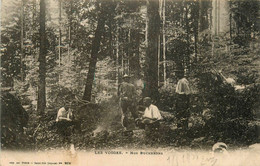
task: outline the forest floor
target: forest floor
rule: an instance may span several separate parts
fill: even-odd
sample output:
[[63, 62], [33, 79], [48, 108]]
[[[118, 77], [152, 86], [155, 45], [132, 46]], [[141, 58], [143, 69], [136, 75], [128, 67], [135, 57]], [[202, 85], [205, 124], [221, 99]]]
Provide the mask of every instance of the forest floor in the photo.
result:
[[[198, 132], [204, 128], [197, 128], [190, 125], [189, 129], [185, 130], [177, 128], [174, 117], [171, 113], [165, 112], [161, 112], [164, 119], [161, 123], [160, 128], [154, 132], [149, 132], [142, 129], [135, 128], [132, 133], [124, 131], [121, 122], [121, 113], [118, 109], [116, 104], [112, 107], [103, 107], [106, 108], [110, 108], [109, 110], [84, 108], [80, 109], [82, 114], [78, 114], [79, 117], [84, 117], [86, 115], [92, 115], [94, 110], [97, 115], [90, 116], [86, 119], [83, 118], [79, 119], [81, 124], [81, 131], [72, 131], [72, 127], [68, 128], [68, 131], [72, 133], [69, 137], [65, 137], [59, 134], [55, 120], [56, 116], [56, 112], [50, 111], [44, 115], [31, 114], [29, 119], [34, 119], [37, 121], [30, 121], [28, 125], [28, 134], [30, 137], [30, 142], [28, 145], [28, 149], [43, 150], [64, 149], [69, 148], [71, 144], [74, 144], [75, 149], [80, 150], [107, 149], [150, 149], [154, 148], [171, 149], [182, 149], [205, 150], [210, 150], [216, 142], [225, 142], [230, 149], [236, 149], [248, 147], [247, 143], [242, 144], [239, 142], [220, 139], [203, 132]], [[99, 111], [105, 111], [106, 113], [100, 116]]]

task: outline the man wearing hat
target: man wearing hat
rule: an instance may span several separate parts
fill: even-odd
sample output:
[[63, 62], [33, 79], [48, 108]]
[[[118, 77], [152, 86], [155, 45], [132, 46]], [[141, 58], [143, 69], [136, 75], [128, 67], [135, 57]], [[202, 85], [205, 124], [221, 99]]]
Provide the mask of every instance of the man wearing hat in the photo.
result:
[[136, 96], [137, 94], [136, 89], [134, 85], [130, 83], [130, 76], [126, 74], [123, 77], [123, 81], [120, 86], [119, 88], [120, 104], [122, 112], [122, 126], [127, 130], [132, 127], [131, 126], [130, 122], [131, 116], [132, 116], [134, 120], [138, 118], [138, 116], [136, 108]]

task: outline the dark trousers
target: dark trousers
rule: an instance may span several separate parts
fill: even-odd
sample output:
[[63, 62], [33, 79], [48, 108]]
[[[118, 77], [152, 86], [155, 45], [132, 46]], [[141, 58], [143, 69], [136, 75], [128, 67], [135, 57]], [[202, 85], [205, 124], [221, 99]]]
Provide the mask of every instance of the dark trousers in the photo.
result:
[[[121, 106], [124, 118], [122, 120], [123, 125], [122, 123], [122, 125], [127, 128], [132, 124], [130, 123], [134, 123], [134, 120], [138, 118], [137, 108], [135, 102], [129, 100], [127, 101], [122, 100], [121, 102]], [[133, 120], [130, 119], [132, 119], [129, 114], [130, 112], [133, 118]]]
[[124, 114], [128, 112], [132, 112], [131, 113], [134, 119], [138, 118], [137, 107], [136, 108], [136, 103], [132, 101], [121, 101], [121, 105], [122, 111]]
[[158, 130], [160, 126], [160, 122], [159, 121], [155, 121], [151, 120], [150, 121], [144, 120], [139, 120], [137, 121], [137, 125], [140, 129], [151, 130]]
[[178, 128], [181, 127], [185, 129], [189, 128], [188, 127], [188, 121], [190, 116], [189, 107], [190, 102], [189, 101], [189, 97], [190, 99], [189, 95], [181, 94], [180, 93], [177, 97], [176, 106], [176, 110], [177, 126]]
[[69, 143], [71, 143], [71, 135], [76, 131], [80, 131], [80, 123], [77, 121], [71, 121], [61, 120], [63, 121], [58, 121], [56, 124], [58, 133], [63, 137], [63, 141], [65, 141]]
[[159, 130], [160, 126], [160, 122], [158, 121], [152, 121], [152, 120], [147, 123], [147, 121], [145, 120], [139, 120], [141, 121], [137, 121], [137, 126], [141, 129], [145, 129], [145, 142], [149, 144], [153, 143], [153, 141], [159, 142], [158, 141], [160, 138], [160, 132]]

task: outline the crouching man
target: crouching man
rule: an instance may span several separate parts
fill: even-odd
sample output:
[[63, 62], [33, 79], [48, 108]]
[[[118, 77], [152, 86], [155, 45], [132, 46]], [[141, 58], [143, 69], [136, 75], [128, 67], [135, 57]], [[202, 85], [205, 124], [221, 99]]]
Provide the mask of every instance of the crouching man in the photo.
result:
[[77, 122], [74, 118], [71, 107], [73, 105], [69, 104], [66, 104], [66, 105], [58, 110], [56, 121], [58, 133], [59, 132], [63, 138], [63, 140], [68, 142], [69, 143], [71, 142], [70, 137], [73, 132], [74, 134], [74, 131], [75, 129], [80, 130], [80, 123]]
[[158, 130], [158, 129], [160, 125], [159, 121], [163, 119], [157, 106], [153, 105], [150, 97], [145, 97], [143, 101], [145, 108], [144, 114], [141, 119], [138, 119], [137, 123], [139, 127], [148, 130]]
[[71, 122], [72, 120], [72, 112], [68, 105], [65, 106], [59, 109], [57, 115], [56, 122]]

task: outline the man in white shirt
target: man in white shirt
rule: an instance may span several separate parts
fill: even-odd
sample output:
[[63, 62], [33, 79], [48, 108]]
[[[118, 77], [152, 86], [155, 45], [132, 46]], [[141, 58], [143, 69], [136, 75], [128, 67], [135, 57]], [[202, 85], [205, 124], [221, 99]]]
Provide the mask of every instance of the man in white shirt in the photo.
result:
[[59, 109], [57, 115], [56, 120], [58, 132], [60, 133], [63, 138], [63, 141], [65, 141], [69, 143], [71, 142], [70, 137], [74, 129], [73, 129], [76, 124], [73, 118], [72, 112], [70, 106], [71, 108], [71, 104], [66, 104], [65, 106]]
[[162, 118], [162, 117], [158, 108], [156, 107], [158, 106], [156, 106], [151, 103], [151, 99], [150, 97], [146, 97], [145, 99], [144, 97], [144, 104], [146, 107], [143, 117], [144, 119], [157, 120], [161, 120]]
[[72, 113], [70, 109], [71, 108], [69, 108], [67, 106], [60, 108], [58, 111], [56, 121], [56, 122], [63, 121], [72, 121]]
[[178, 81], [176, 89], [177, 97], [177, 99], [175, 105], [177, 111], [176, 113], [177, 123], [177, 127], [180, 129], [188, 129], [188, 120], [190, 116], [189, 105], [190, 107], [190, 97], [191, 91], [188, 80], [184, 77]]
[[163, 119], [158, 108], [156, 108], [158, 107], [154, 105], [153, 106], [152, 101], [150, 97], [145, 97], [143, 100], [144, 105], [146, 108], [144, 112], [144, 115], [142, 117], [141, 123], [140, 121], [139, 124], [140, 128], [148, 128], [146, 127], [154, 128], [158, 128], [159, 126], [159, 120], [161, 120]]

